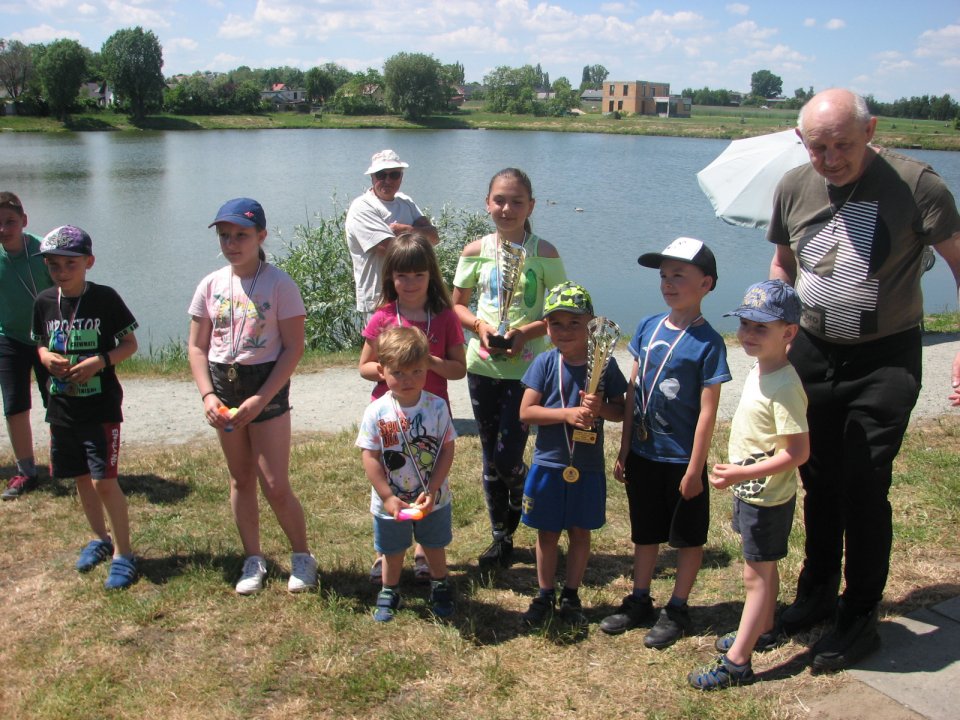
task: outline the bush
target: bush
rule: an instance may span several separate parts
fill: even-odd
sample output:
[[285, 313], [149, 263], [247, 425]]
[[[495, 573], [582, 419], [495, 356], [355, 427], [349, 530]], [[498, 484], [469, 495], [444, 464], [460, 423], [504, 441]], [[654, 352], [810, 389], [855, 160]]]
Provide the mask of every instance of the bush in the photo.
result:
[[[357, 312], [352, 262], [347, 246], [344, 227], [346, 212], [335, 208], [333, 217], [326, 218], [318, 214], [314, 223], [295, 227], [293, 241], [286, 244], [287, 254], [272, 261], [290, 275], [299, 287], [306, 309], [306, 344], [308, 348], [329, 352], [358, 348], [361, 344], [361, 315]], [[485, 214], [444, 207], [439, 217], [432, 219], [442, 239], [436, 250], [444, 280], [451, 286], [458, 260], [464, 246], [470, 241], [491, 231]]]

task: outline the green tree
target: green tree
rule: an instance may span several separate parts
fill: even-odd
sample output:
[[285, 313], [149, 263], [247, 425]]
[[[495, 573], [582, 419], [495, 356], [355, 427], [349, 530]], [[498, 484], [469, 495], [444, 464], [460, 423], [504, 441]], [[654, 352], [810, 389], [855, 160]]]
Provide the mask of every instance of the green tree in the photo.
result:
[[163, 64], [162, 49], [158, 39], [152, 31], [144, 32], [140, 26], [132, 29], [120, 29], [104, 42], [101, 52], [108, 79], [118, 97], [129, 105], [130, 111], [134, 118], [139, 120], [145, 117], [147, 111], [159, 107], [162, 103], [162, 95], [165, 85], [162, 69]]
[[452, 64], [446, 64], [442, 66], [441, 71], [444, 83], [451, 85], [455, 85], [459, 86], [465, 84], [465, 69], [462, 63], [457, 62]]
[[520, 68], [512, 68], [508, 66], [500, 66], [484, 77], [485, 90], [485, 109], [490, 112], [521, 114], [526, 114], [534, 112], [535, 90], [541, 77], [532, 65], [526, 65]]
[[314, 67], [307, 71], [305, 75], [305, 87], [308, 97], [311, 102], [319, 102], [333, 95], [336, 89], [335, 80], [330, 74], [320, 67]]
[[448, 89], [444, 87], [440, 63], [431, 55], [400, 52], [387, 59], [384, 66], [385, 99], [388, 107], [394, 112], [401, 113], [405, 119], [416, 120], [445, 108], [449, 94]]
[[206, 78], [198, 73], [194, 73], [166, 92], [164, 100], [164, 106], [167, 111], [175, 114], [188, 115], [198, 115], [215, 113], [217, 109], [217, 103], [213, 88]]
[[592, 65], [585, 65], [583, 69], [580, 90], [589, 89], [601, 89], [603, 83], [609, 75], [608, 70], [603, 65], [597, 64]]
[[17, 99], [25, 89], [33, 74], [34, 69], [31, 49], [19, 41], [15, 40], [8, 41], [0, 38], [0, 84], [11, 99]]
[[783, 85], [782, 79], [768, 70], [763, 69], [752, 73], [751, 78], [751, 93], [756, 96], [762, 98], [772, 98], [777, 97], [781, 94]]
[[76, 40], [62, 39], [55, 41], [44, 47], [38, 48], [36, 66], [43, 93], [52, 113], [62, 121], [66, 120], [70, 109], [75, 102], [86, 71], [86, 50]]

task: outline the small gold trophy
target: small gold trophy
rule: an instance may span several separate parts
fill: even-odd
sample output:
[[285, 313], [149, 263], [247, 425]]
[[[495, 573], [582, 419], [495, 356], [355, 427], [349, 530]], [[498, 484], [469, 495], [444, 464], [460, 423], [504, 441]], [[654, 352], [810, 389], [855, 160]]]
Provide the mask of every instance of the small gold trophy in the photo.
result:
[[[621, 334], [620, 327], [613, 321], [603, 316], [595, 316], [588, 324], [588, 341], [587, 370], [585, 394], [594, 394], [601, 389], [604, 373]], [[592, 444], [596, 442], [597, 435], [596, 431], [574, 430], [574, 441]]]
[[512, 342], [505, 337], [509, 329], [509, 311], [518, 289], [523, 266], [526, 258], [526, 252], [524, 248], [502, 239], [498, 239], [497, 267], [498, 271], [498, 301], [499, 323], [497, 334], [488, 336], [488, 343], [490, 347], [501, 348], [509, 348]]

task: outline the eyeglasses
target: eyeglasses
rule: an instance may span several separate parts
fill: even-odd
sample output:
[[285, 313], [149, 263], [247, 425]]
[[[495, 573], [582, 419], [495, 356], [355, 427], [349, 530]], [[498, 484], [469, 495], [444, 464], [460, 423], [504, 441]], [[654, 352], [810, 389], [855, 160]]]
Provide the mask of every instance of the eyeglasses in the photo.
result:
[[403, 174], [402, 170], [382, 170], [375, 173], [374, 172], [374, 176], [377, 180], [382, 181], [388, 178], [391, 180], [397, 180], [401, 178]]

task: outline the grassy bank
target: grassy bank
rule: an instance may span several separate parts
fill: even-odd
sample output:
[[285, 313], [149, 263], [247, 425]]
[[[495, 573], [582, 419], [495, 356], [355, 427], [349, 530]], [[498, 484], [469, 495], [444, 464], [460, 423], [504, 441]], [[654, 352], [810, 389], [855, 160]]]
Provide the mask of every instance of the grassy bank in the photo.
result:
[[[285, 593], [288, 549], [268, 508], [262, 508], [264, 545], [272, 569], [265, 592], [253, 598], [237, 597], [232, 587], [243, 560], [230, 515], [222, 457], [215, 446], [124, 450], [121, 481], [130, 501], [133, 536], [143, 575], [130, 591], [109, 595], [101, 588], [105, 567], [83, 577], [72, 570], [77, 550], [89, 538], [75, 492], [69, 484], [46, 481], [38, 491], [1, 508], [8, 543], [0, 564], [4, 612], [0, 616], [1, 707], [5, 718], [284, 718], [293, 716], [413, 719], [428, 717], [477, 720], [492, 718], [801, 718], [825, 696], [850, 681], [843, 676], [813, 677], [804, 663], [805, 644], [795, 641], [755, 659], [762, 683], [708, 696], [686, 688], [687, 671], [711, 659], [714, 634], [735, 628], [742, 603], [741, 562], [737, 540], [729, 528], [729, 494], [716, 492], [706, 560], [692, 601], [697, 633], [662, 653], [642, 648], [642, 630], [606, 637], [596, 625], [630, 589], [631, 549], [624, 491], [611, 480], [606, 527], [597, 533], [582, 595], [592, 625], [584, 637], [559, 625], [531, 633], [519, 621], [536, 585], [530, 530], [518, 535], [519, 562], [511, 571], [491, 580], [477, 574], [476, 557], [489, 540], [479, 481], [479, 445], [474, 436], [460, 438], [451, 482], [456, 494], [450, 564], [458, 595], [458, 611], [450, 623], [433, 620], [424, 601], [428, 592], [403, 575], [404, 608], [391, 626], [374, 624], [369, 611], [376, 592], [366, 578], [372, 554], [368, 512], [369, 492], [350, 433], [299, 438], [292, 453], [292, 480], [307, 511], [309, 537], [321, 569], [321, 591], [294, 597]], [[894, 492], [896, 536], [883, 614], [902, 614], [960, 594], [960, 543], [955, 529], [960, 518], [960, 420], [952, 418], [911, 429], [897, 464]], [[802, 527], [797, 522], [783, 568], [782, 600], [791, 598], [802, 550]], [[666, 601], [673, 581], [674, 554], [663, 552], [652, 589], [656, 601]], [[720, 428], [715, 448], [725, 445], [725, 428]]]
[[[67, 124], [49, 118], [17, 117], [0, 117], [0, 130], [30, 132], [141, 130], [173, 130], [301, 128], [482, 129], [630, 134], [733, 139], [783, 130], [794, 126], [796, 111], [745, 108], [695, 107], [691, 119], [632, 116], [617, 120], [597, 113], [557, 118], [485, 113], [476, 105], [452, 114], [435, 116], [418, 123], [408, 122], [397, 116], [346, 116], [324, 113], [320, 115], [297, 113], [266, 113], [248, 116], [185, 116], [163, 115], [151, 116], [135, 126], [127, 116], [108, 112], [74, 115]], [[960, 150], [960, 132], [950, 122], [880, 118], [875, 142], [884, 146], [946, 150]]]

